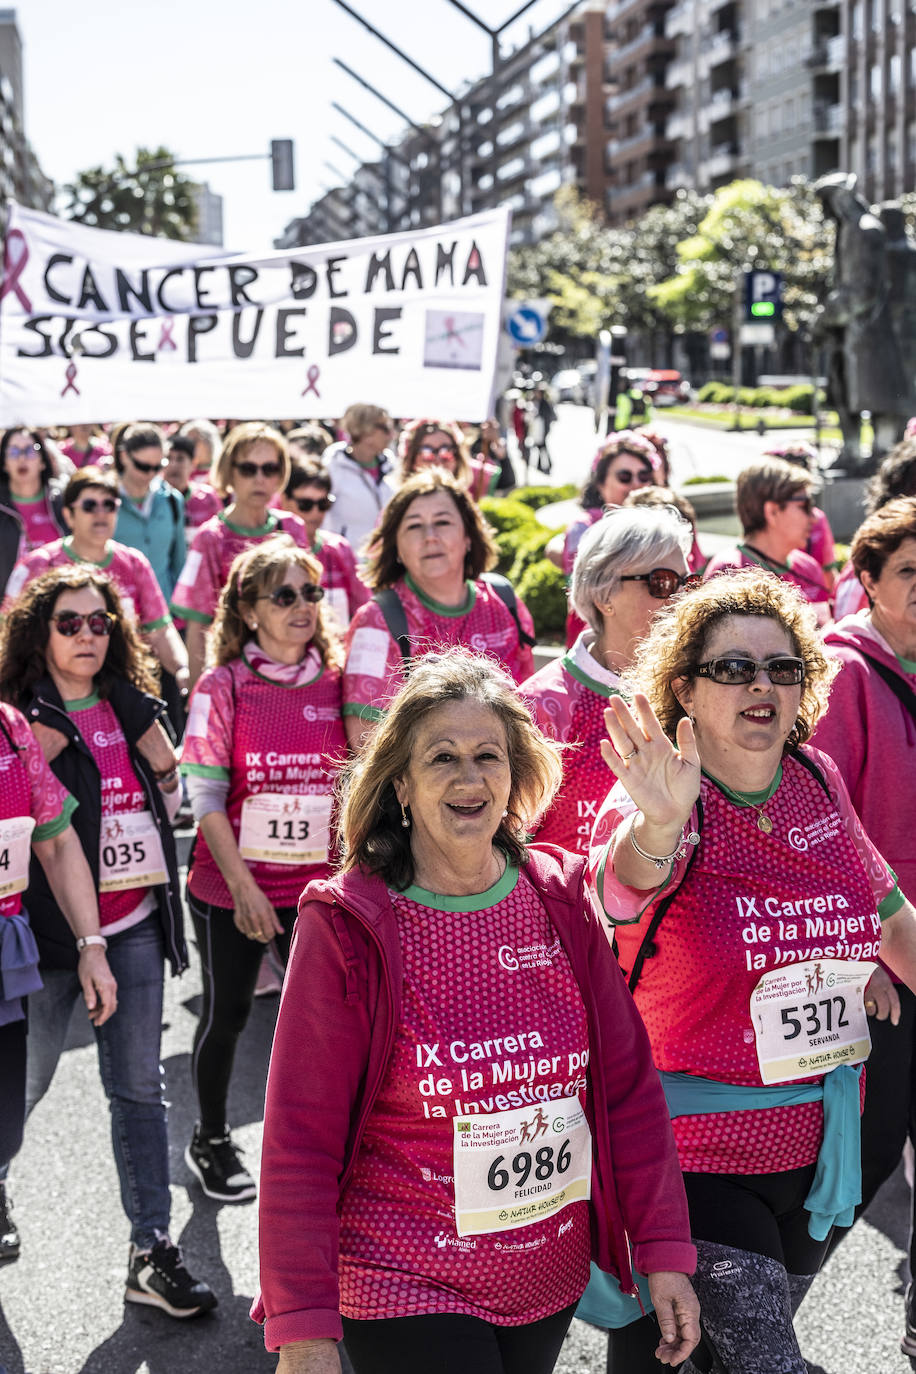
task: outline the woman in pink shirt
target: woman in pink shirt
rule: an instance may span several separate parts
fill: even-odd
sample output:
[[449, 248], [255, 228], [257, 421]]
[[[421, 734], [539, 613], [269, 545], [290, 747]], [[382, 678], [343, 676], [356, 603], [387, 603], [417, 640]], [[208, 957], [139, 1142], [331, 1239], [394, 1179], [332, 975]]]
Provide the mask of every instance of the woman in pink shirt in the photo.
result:
[[3, 550], [0, 556], [0, 572], [4, 585], [16, 560], [66, 533], [61, 510], [61, 493], [63, 484], [58, 477], [55, 461], [39, 434], [24, 428], [13, 428], [5, 432], [0, 440], [0, 508], [10, 516], [10, 532], [3, 531]]
[[267, 1347], [281, 1352], [277, 1374], [340, 1374], [336, 1343], [343, 1333], [356, 1374], [459, 1374], [550, 1374], [594, 1258], [626, 1292], [635, 1292], [630, 1259], [648, 1278], [662, 1328], [657, 1357], [666, 1365], [681, 1362], [698, 1340], [697, 1308], [687, 1276], [694, 1262], [669, 1124], [646, 1039], [585, 887], [585, 861], [553, 848], [528, 848], [527, 833], [560, 781], [558, 751], [540, 735], [508, 676], [481, 655], [455, 649], [420, 660], [348, 778], [340, 827], [344, 861], [336, 878], [311, 883], [303, 895], [269, 1071], [261, 1179], [261, 1293], [252, 1312], [264, 1324]]

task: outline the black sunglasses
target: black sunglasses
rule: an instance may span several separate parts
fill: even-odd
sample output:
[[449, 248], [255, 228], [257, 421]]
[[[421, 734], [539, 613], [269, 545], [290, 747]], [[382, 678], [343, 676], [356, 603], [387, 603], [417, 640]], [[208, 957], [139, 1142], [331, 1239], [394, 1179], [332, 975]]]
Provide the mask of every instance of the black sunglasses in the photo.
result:
[[417, 450], [417, 456], [446, 456], [453, 457], [457, 456], [457, 450], [453, 444], [444, 444], [438, 447], [428, 444], [421, 444]]
[[86, 497], [76, 503], [77, 508], [88, 514], [94, 513], [99, 509], [107, 513], [115, 513], [121, 505], [120, 499], [112, 497], [98, 498]]
[[302, 514], [309, 513], [316, 508], [322, 512], [328, 512], [336, 499], [333, 495], [329, 494], [327, 496], [316, 500], [309, 498], [298, 498], [294, 496], [291, 498]]
[[800, 685], [804, 679], [804, 661], [798, 658], [787, 656], [775, 657], [765, 661], [758, 661], [741, 656], [724, 656], [698, 665], [693, 669], [696, 675], [706, 677], [722, 685], [748, 685], [754, 682], [759, 672], [765, 671], [772, 685]]
[[652, 473], [650, 469], [642, 469], [637, 472], [628, 469], [612, 471], [608, 473], [609, 477], [623, 485], [627, 486], [637, 481], [641, 484], [647, 484], [651, 482]]
[[305, 604], [314, 604], [319, 602], [325, 597], [325, 590], [322, 586], [311, 583], [305, 583], [297, 589], [288, 584], [283, 584], [270, 593], [255, 599], [268, 600], [277, 607], [287, 609], [294, 605], [299, 596]]
[[260, 475], [270, 479], [275, 478], [280, 475], [282, 469], [279, 462], [271, 462], [261, 465], [256, 464], [248, 460], [233, 463], [234, 470], [245, 479], [252, 479]]
[[654, 598], [663, 600], [669, 598], [682, 586], [689, 590], [695, 590], [702, 582], [702, 576], [696, 573], [680, 574], [669, 568], [655, 568], [645, 574], [622, 575], [620, 581], [645, 581], [650, 595]]
[[87, 615], [70, 611], [66, 611], [51, 616], [50, 620], [55, 626], [59, 634], [65, 637], [74, 637], [80, 633], [85, 622], [94, 636], [109, 636], [115, 624], [116, 617], [109, 612], [95, 611]]
[[795, 504], [800, 506], [806, 514], [811, 514], [814, 508], [812, 499], [809, 497], [794, 497], [787, 500], [784, 504]]
[[154, 474], [160, 471], [165, 466], [167, 461], [164, 457], [157, 464], [149, 464], [138, 461], [133, 455], [128, 452], [131, 461], [136, 468], [145, 474]]

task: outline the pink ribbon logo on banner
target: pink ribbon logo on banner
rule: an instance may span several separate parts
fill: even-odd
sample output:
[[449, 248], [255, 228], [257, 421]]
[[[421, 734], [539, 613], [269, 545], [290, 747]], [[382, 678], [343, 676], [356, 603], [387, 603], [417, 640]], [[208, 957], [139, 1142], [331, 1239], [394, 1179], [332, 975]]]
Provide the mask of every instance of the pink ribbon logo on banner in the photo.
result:
[[307, 374], [307, 387], [301, 392], [302, 398], [312, 392], [320, 399], [320, 394], [316, 385], [320, 375], [320, 370], [317, 364], [314, 364], [309, 367]]
[[31, 303], [23, 288], [18, 283], [29, 258], [29, 251], [25, 236], [20, 229], [12, 229], [7, 236], [4, 255], [3, 276], [3, 283], [0, 289], [0, 301], [12, 291], [25, 311], [31, 313], [32, 308]]
[[65, 372], [66, 384], [61, 393], [61, 397], [66, 396], [71, 389], [77, 397], [81, 394], [75, 384], [75, 380], [77, 375], [77, 366], [72, 360], [68, 365]]
[[175, 321], [173, 317], [167, 317], [162, 321], [160, 337], [157, 347], [157, 351], [163, 351], [166, 347], [171, 351], [177, 351], [177, 345], [173, 338], [173, 330]]

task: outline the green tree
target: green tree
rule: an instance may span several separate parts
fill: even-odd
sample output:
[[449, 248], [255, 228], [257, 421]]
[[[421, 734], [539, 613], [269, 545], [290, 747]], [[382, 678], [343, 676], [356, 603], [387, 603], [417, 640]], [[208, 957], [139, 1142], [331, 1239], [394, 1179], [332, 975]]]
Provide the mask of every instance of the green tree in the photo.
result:
[[93, 167], [79, 173], [75, 181], [62, 187], [68, 201], [64, 209], [65, 217], [93, 227], [134, 232], [182, 240], [193, 240], [196, 229], [195, 183], [175, 170], [173, 152], [162, 147], [155, 149], [139, 148], [131, 165], [118, 153], [113, 168]]
[[734, 181], [716, 192], [696, 230], [677, 244], [677, 269], [666, 279], [646, 290], [663, 315], [675, 326], [706, 331], [730, 323], [733, 316], [735, 284], [739, 274], [756, 266], [784, 273], [784, 319], [789, 330], [810, 331], [832, 257], [832, 231], [826, 224], [810, 183], [795, 177], [787, 188], [777, 188], [751, 180]]

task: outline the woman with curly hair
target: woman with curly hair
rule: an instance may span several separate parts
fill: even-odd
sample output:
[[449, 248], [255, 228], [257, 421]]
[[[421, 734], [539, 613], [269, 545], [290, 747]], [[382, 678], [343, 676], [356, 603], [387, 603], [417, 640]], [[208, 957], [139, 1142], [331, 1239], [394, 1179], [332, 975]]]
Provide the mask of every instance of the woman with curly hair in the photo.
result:
[[[72, 819], [99, 895], [101, 940], [118, 986], [118, 1007], [113, 1017], [96, 1027], [100, 1075], [110, 1105], [112, 1138], [124, 1206], [132, 1228], [125, 1300], [158, 1307], [177, 1319], [194, 1316], [217, 1305], [211, 1289], [187, 1273], [180, 1250], [169, 1237], [170, 1187], [167, 1128], [160, 1056], [164, 963], [177, 975], [188, 967], [172, 821], [180, 796], [177, 760], [162, 723], [166, 705], [156, 696], [151, 662], [123, 608], [113, 582], [100, 571], [81, 565], [50, 570], [29, 584], [6, 617], [0, 673], [0, 694], [20, 707], [32, 727], [55, 776], [78, 803]], [[63, 1048], [71, 1013], [81, 994], [77, 955], [69, 925], [40, 864], [32, 862], [28, 907], [41, 958], [42, 989], [30, 997], [27, 1102], [30, 1110], [48, 1090]]]
[[283, 536], [241, 554], [232, 565], [209, 640], [210, 662], [191, 699], [181, 761], [199, 833], [188, 875], [188, 902], [200, 952], [203, 976], [203, 1004], [194, 1042], [191, 1066], [201, 1113], [185, 1158], [209, 1197], [235, 1203], [254, 1197], [256, 1188], [232, 1140], [227, 1123], [227, 1097], [237, 1041], [249, 1016], [264, 944], [274, 939], [285, 963], [300, 894], [306, 881], [329, 874], [335, 856], [331, 828], [333, 783], [347, 750], [341, 715], [341, 648], [323, 613], [320, 562]]
[[402, 482], [416, 473], [433, 466], [445, 467], [469, 493], [475, 501], [492, 492], [500, 474], [500, 467], [481, 456], [472, 457], [465, 434], [456, 422], [423, 418], [414, 420], [402, 430], [398, 441], [399, 475]]
[[[916, 987], [916, 915], [882, 856], [862, 829], [839, 771], [828, 755], [805, 745], [826, 705], [837, 664], [824, 654], [811, 609], [796, 589], [770, 575], [752, 570], [717, 578], [661, 609], [635, 657], [633, 706], [612, 698], [602, 752], [618, 779], [596, 820], [590, 862], [597, 893], [615, 929], [619, 958], [646, 1024], [672, 1116], [699, 1260], [695, 1281], [713, 1365], [729, 1374], [805, 1374], [792, 1320], [824, 1257], [834, 1224], [849, 1224], [861, 1191], [859, 1131], [863, 1063], [869, 1052], [870, 980], [878, 953], [907, 984]], [[611, 1368], [633, 1374], [651, 1367], [652, 1324], [644, 1320], [611, 1336]], [[600, 1292], [591, 1316], [600, 1321]]]

